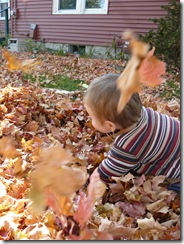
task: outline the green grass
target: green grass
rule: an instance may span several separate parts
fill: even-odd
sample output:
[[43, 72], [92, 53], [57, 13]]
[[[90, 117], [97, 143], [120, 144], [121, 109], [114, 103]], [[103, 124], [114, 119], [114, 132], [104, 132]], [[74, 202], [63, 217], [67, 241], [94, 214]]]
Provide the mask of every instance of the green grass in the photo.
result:
[[40, 83], [41, 86], [45, 88], [53, 88], [62, 90], [73, 91], [80, 90], [84, 90], [84, 86], [83, 85], [85, 82], [79, 79], [72, 79], [67, 76], [57, 75], [53, 76], [51, 80], [50, 78], [48, 83], [48, 77], [47, 79], [46, 75], [38, 76], [37, 77], [33, 75], [29, 74], [25, 74], [24, 77], [26, 79], [28, 79], [32, 81], [32, 82], [36, 82]]

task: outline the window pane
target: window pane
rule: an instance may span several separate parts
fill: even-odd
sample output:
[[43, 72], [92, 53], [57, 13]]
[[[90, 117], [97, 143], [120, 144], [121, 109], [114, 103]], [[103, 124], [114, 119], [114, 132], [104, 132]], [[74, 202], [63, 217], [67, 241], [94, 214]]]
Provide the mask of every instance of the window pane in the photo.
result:
[[68, 10], [72, 9], [76, 9], [76, 0], [60, 0], [59, 3], [59, 10], [67, 10], [70, 9]]
[[105, 0], [86, 0], [86, 7], [84, 8], [103, 8], [104, 6]]
[[[6, 9], [8, 7], [8, 3], [0, 3], [0, 10]], [[1, 12], [0, 17], [5, 17], [5, 12], [3, 12], [5, 11]]]

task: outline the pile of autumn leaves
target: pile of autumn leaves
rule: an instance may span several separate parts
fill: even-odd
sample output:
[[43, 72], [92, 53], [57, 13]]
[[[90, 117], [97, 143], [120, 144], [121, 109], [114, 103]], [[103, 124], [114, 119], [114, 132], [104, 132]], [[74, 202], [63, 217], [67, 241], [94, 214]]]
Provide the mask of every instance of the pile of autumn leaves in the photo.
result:
[[[116, 179], [117, 184], [112, 184], [108, 189], [99, 179], [95, 169], [105, 156], [111, 143], [111, 138], [102, 135], [94, 130], [83, 106], [82, 100], [83, 92], [77, 92], [66, 94], [59, 91], [45, 89], [35, 86], [24, 80], [20, 72], [10, 72], [3, 66], [0, 79], [2, 86], [0, 93], [0, 217], [0, 239], [5, 240], [127, 240], [180, 240], [180, 196], [174, 192], [166, 189], [163, 176], [155, 177], [135, 177], [130, 174]], [[175, 100], [168, 103], [156, 102], [151, 95], [146, 97], [142, 94], [144, 104], [179, 118], [179, 105]]]

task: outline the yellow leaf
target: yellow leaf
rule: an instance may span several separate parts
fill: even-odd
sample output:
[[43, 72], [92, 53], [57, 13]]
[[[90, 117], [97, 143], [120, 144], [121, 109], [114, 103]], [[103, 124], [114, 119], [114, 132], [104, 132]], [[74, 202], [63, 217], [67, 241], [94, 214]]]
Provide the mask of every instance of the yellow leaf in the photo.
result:
[[23, 171], [22, 166], [23, 163], [21, 158], [17, 157], [14, 161], [14, 165], [13, 170], [14, 168], [14, 175], [18, 175], [17, 174], [22, 172]]
[[35, 59], [25, 59], [23, 60], [16, 57], [16, 56], [12, 54], [11, 55], [9, 51], [5, 50], [4, 50], [3, 54], [7, 62], [7, 66], [10, 71], [16, 70], [27, 71], [31, 71], [31, 69], [35, 67], [39, 62]]
[[28, 197], [32, 200], [32, 207], [35, 213], [39, 213], [38, 214], [42, 212], [42, 210], [43, 212], [46, 205], [45, 197], [44, 194], [44, 190], [39, 190], [41, 189], [36, 187], [36, 182], [33, 183], [35, 184], [33, 184], [29, 194], [28, 193]]
[[59, 146], [47, 148], [40, 151], [40, 156], [39, 154], [40, 159], [35, 169], [31, 174], [30, 177], [32, 185], [31, 190], [30, 197], [33, 202], [36, 202], [35, 207], [36, 207], [37, 203], [40, 207], [44, 203], [42, 198], [40, 199], [37, 198], [37, 195], [41, 195], [44, 194], [44, 198], [48, 197], [46, 193], [48, 188], [52, 190], [58, 197], [65, 196], [69, 196], [74, 193], [82, 187], [85, 183], [87, 179], [87, 175], [86, 168], [78, 168], [70, 166], [70, 167], [65, 164], [71, 163], [73, 159], [72, 157], [66, 150]]
[[21, 141], [22, 145], [27, 152], [27, 150], [30, 151], [34, 148], [32, 146], [34, 142], [32, 139], [27, 141], [26, 141], [23, 137]]

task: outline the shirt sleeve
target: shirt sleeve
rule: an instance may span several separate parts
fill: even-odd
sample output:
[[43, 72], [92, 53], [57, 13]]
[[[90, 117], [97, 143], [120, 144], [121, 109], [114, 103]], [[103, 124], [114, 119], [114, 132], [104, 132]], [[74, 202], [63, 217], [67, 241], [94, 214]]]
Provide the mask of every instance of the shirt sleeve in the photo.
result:
[[101, 163], [98, 168], [98, 171], [100, 175], [101, 180], [105, 183], [113, 183], [114, 181], [115, 180], [111, 179], [112, 176], [117, 177], [121, 176], [128, 173], [131, 170], [136, 166], [137, 166], [138, 162], [137, 158], [133, 155], [128, 152], [127, 152], [122, 148], [117, 147], [119, 146], [114, 145], [113, 146], [110, 151], [109, 151], [107, 156]]

